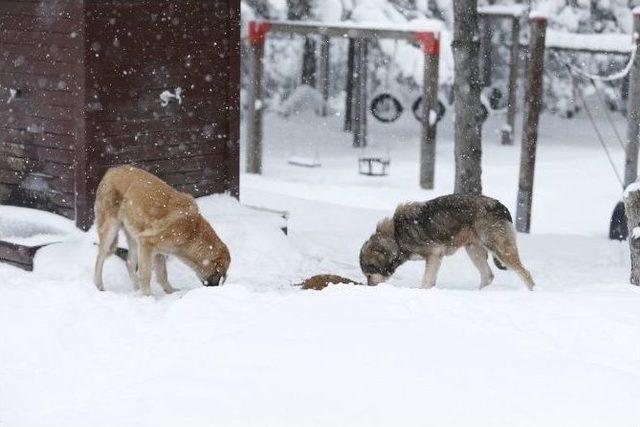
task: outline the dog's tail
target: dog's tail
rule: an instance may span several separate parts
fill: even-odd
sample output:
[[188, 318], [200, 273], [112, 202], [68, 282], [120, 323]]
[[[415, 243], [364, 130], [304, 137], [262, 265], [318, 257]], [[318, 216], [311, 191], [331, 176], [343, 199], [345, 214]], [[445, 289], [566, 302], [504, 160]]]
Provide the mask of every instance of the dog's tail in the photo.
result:
[[511, 215], [507, 207], [500, 202], [496, 200], [494, 205], [490, 208], [490, 212], [495, 215], [498, 219], [509, 221], [507, 222], [513, 223], [513, 220]]
[[507, 270], [507, 268], [497, 257], [493, 256], [493, 260], [496, 267], [501, 270]]
[[[508, 221], [509, 223], [513, 223], [512, 217], [507, 207], [500, 202], [496, 200], [494, 205], [491, 210], [494, 215], [501, 221]], [[507, 270], [507, 267], [495, 256], [493, 256], [493, 260], [496, 267], [501, 270]]]

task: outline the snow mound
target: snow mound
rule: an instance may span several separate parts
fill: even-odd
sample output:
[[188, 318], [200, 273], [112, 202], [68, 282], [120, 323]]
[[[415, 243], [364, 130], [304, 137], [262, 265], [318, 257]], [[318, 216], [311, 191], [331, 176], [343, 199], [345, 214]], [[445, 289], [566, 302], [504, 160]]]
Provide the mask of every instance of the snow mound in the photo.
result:
[[26, 208], [11, 206], [0, 206], [0, 239], [13, 243], [30, 246], [35, 246], [62, 240], [67, 240], [73, 236], [81, 234], [75, 227], [73, 221], [67, 219], [52, 213]]
[[[280, 229], [286, 225], [286, 220], [276, 213], [264, 212], [241, 205], [236, 199], [226, 195], [215, 195], [197, 199], [202, 214], [211, 224], [224, 242], [228, 245], [232, 260], [228, 277], [227, 285], [247, 284], [257, 289], [269, 288], [288, 288], [292, 280], [301, 274], [299, 270], [304, 263], [302, 256]], [[4, 230], [11, 230], [12, 241], [42, 242], [45, 238], [59, 243], [39, 250], [34, 261], [35, 271], [24, 276], [27, 280], [36, 282], [44, 280], [75, 285], [79, 283], [82, 288], [93, 291], [92, 279], [98, 239], [94, 227], [86, 233], [76, 229], [71, 221], [45, 212], [2, 206], [0, 212], [2, 237], [6, 239]], [[107, 291], [123, 294], [134, 294], [123, 260], [112, 255], [105, 264], [104, 279]], [[202, 287], [193, 272], [179, 261], [169, 257], [169, 278], [178, 289], [187, 290]], [[153, 295], [164, 296], [159, 287], [152, 284]], [[126, 247], [126, 240], [122, 237], [119, 241], [119, 247]], [[5, 272], [1, 269], [15, 269], [9, 266], [0, 265], [0, 273]], [[28, 221], [20, 221], [21, 217], [31, 219]], [[0, 283], [4, 275], [0, 274]]]
[[299, 251], [294, 247], [281, 229], [285, 222], [280, 215], [273, 213], [267, 213], [243, 206], [235, 199], [228, 196], [214, 195], [198, 199], [198, 204], [203, 215], [207, 218], [223, 240], [229, 247], [232, 259], [229, 275], [230, 283], [249, 282], [260, 287], [267, 286], [288, 287], [292, 278], [298, 274], [299, 267], [303, 264], [303, 258]]

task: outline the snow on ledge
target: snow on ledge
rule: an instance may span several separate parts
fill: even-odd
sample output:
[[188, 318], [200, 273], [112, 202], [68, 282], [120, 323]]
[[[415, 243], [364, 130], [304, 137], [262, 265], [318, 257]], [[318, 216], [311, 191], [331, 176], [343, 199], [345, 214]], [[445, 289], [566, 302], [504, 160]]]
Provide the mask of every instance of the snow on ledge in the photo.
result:
[[478, 13], [486, 15], [492, 15], [505, 16], [518, 17], [523, 16], [527, 6], [520, 4], [512, 4], [510, 5], [486, 5], [478, 7]]
[[571, 33], [569, 32], [547, 29], [546, 36], [546, 47], [551, 48], [590, 51], [599, 52], [603, 51], [621, 53], [630, 53], [633, 49], [633, 39], [631, 35], [622, 33], [590, 34]]
[[636, 181], [628, 185], [625, 190], [623, 194], [624, 199], [628, 198], [630, 195], [632, 193], [640, 191], [640, 181]]
[[53, 242], [68, 241], [71, 237], [77, 237], [82, 235], [81, 231], [75, 227], [73, 221], [55, 214], [39, 210], [20, 207], [2, 205], [0, 208], [0, 239], [11, 243], [29, 246], [37, 246]]
[[530, 12], [529, 17], [532, 20], [538, 19], [542, 19], [547, 20], [549, 16], [549, 15], [546, 11], [540, 10], [534, 10]]
[[329, 28], [335, 28], [349, 30], [388, 31], [411, 32], [429, 32], [438, 33], [442, 31], [444, 25], [442, 21], [433, 19], [420, 19], [401, 23], [383, 22], [385, 23], [364, 21], [359, 22], [347, 21], [324, 22], [312, 21], [269, 21], [274, 25], [284, 25], [292, 27], [300, 26], [301, 27], [317, 27], [318, 29]]

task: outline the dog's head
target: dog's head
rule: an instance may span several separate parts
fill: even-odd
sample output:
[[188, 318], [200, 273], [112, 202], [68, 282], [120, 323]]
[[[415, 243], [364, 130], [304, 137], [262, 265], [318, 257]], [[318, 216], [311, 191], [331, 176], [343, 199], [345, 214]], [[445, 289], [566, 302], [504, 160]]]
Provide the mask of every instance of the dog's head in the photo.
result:
[[220, 286], [224, 284], [231, 261], [231, 257], [228, 247], [219, 237], [213, 228], [204, 218], [200, 217], [199, 224], [195, 233], [191, 249], [194, 257], [197, 261], [198, 266], [195, 268], [203, 285], [206, 286]]
[[206, 257], [203, 263], [205, 268], [203, 270], [200, 278], [203, 285], [206, 286], [219, 286], [223, 285], [227, 277], [227, 273], [231, 260], [229, 251], [227, 247], [224, 243], [220, 242], [220, 245], [212, 255]]
[[400, 248], [395, 239], [392, 220], [388, 218], [379, 223], [376, 231], [363, 245], [360, 252], [360, 263], [361, 269], [367, 280], [368, 286], [374, 286], [387, 280], [403, 262], [402, 259]]

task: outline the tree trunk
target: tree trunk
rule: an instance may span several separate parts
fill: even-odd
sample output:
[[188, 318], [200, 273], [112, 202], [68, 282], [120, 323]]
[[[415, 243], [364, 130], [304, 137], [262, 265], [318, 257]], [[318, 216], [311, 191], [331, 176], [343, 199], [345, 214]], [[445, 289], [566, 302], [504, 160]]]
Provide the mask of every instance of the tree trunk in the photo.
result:
[[[638, 158], [640, 126], [640, 56], [636, 55], [632, 68], [629, 74], [627, 120], [628, 120], [627, 131], [627, 138], [625, 150], [625, 172], [624, 183], [625, 187], [638, 179]], [[634, 10], [634, 33], [640, 32], [640, 13]], [[636, 41], [636, 48], [640, 47], [640, 39]]]
[[[304, 44], [302, 64], [302, 75], [301, 80], [302, 84], [308, 85], [312, 87], [316, 87], [316, 42], [314, 38], [306, 36]], [[288, 10], [287, 18], [292, 21], [299, 20], [310, 20], [313, 16], [313, 0], [287, 0]]]
[[269, 18], [269, 8], [267, 0], [246, 0], [247, 5], [253, 9], [258, 16], [266, 18]]
[[355, 40], [350, 37], [348, 46], [347, 63], [347, 68], [346, 85], [345, 89], [346, 93], [344, 127], [345, 132], [352, 132], [352, 122], [353, 114], [352, 106], [354, 93], [355, 51]]
[[640, 186], [637, 181], [625, 191], [624, 200], [629, 236], [628, 240], [629, 242], [631, 262], [631, 269], [630, 282], [635, 285], [640, 285]]
[[306, 37], [305, 39], [303, 52], [302, 69], [301, 83], [312, 87], [316, 87], [316, 74], [317, 70], [316, 61], [316, 41], [311, 37]]
[[453, 43], [454, 63], [455, 143], [455, 193], [481, 194], [482, 190], [481, 181], [481, 134], [482, 126], [480, 97], [481, 83], [479, 79], [479, 48], [477, 0], [455, 0], [453, 4], [454, 8], [454, 39]]
[[545, 44], [547, 23], [546, 18], [540, 17], [531, 18], [530, 26], [531, 32], [529, 47], [529, 58], [525, 75], [525, 97], [520, 166], [515, 224], [517, 231], [526, 233], [530, 231], [536, 157], [538, 136], [539, 118], [542, 106], [543, 96]]

